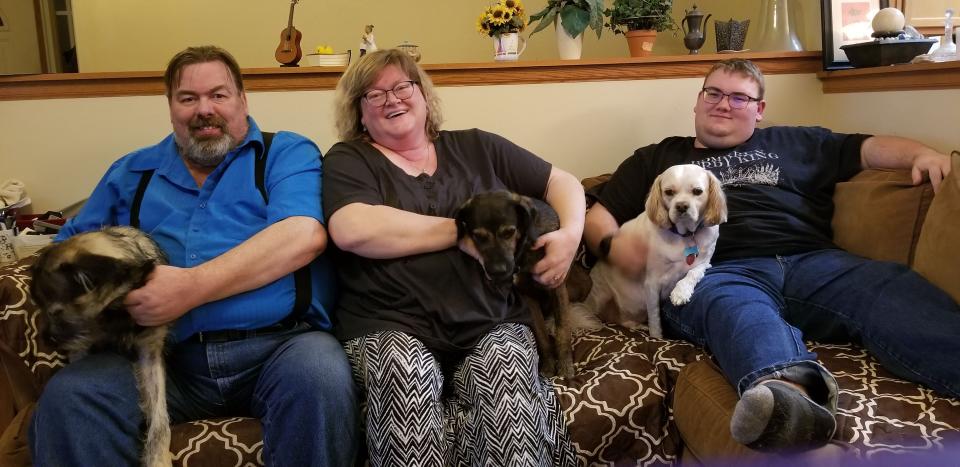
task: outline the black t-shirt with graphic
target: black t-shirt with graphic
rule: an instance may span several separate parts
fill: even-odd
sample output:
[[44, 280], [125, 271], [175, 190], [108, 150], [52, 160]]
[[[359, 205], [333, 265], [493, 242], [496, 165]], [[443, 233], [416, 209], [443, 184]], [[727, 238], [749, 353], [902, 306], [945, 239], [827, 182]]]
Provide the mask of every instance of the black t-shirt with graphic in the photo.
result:
[[[403, 331], [418, 338], [432, 350], [463, 351], [472, 348], [478, 340], [496, 325], [506, 322], [528, 323], [529, 315], [521, 298], [509, 284], [497, 286], [486, 279], [478, 262], [456, 248], [393, 259], [373, 259], [338, 251], [337, 261], [342, 295], [337, 307], [335, 328], [338, 338], [346, 340], [383, 330]], [[433, 175], [409, 176], [367, 142], [337, 143], [324, 158], [323, 191], [324, 211], [328, 221], [337, 210], [352, 203], [387, 206], [419, 214], [452, 218], [459, 207], [472, 196], [487, 191], [507, 189], [529, 197], [543, 198], [552, 166], [528, 151], [497, 135], [474, 129], [459, 131], [442, 131], [435, 143], [438, 167]], [[370, 223], [384, 222], [380, 219], [368, 219]]]
[[735, 147], [721, 150], [694, 148], [694, 137], [670, 137], [657, 144], [641, 148], [622, 163], [599, 194], [599, 200], [621, 225], [643, 212], [645, 198], [657, 175], [673, 165], [696, 164], [709, 170], [721, 180], [728, 203], [728, 222], [721, 225], [719, 242], [714, 256], [715, 261], [746, 257], [793, 254], [833, 247], [831, 223], [834, 208], [832, 200], [835, 184], [848, 179], [861, 170], [860, 149], [863, 142], [870, 135], [834, 133], [821, 127], [772, 127], [756, 130], [749, 140]]

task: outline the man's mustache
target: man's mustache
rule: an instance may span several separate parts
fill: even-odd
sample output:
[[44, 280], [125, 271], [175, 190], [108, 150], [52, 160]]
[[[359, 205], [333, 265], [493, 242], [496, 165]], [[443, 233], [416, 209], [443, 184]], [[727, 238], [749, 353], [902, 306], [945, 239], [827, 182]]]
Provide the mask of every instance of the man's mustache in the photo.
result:
[[219, 117], [213, 116], [215, 117], [198, 117], [191, 120], [189, 124], [189, 129], [192, 131], [196, 131], [206, 127], [215, 127], [224, 132], [226, 131], [226, 121]]

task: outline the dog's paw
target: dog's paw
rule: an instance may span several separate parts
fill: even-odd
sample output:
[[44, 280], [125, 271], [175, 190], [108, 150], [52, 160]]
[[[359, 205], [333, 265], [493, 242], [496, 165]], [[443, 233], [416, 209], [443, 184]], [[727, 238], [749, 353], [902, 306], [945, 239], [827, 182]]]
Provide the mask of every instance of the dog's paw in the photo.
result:
[[564, 360], [558, 361], [558, 375], [565, 381], [569, 381], [569, 379], [573, 377], [575, 373], [574, 368], [572, 361]]
[[671, 303], [676, 306], [685, 305], [690, 301], [695, 287], [689, 285], [683, 281], [679, 281], [671, 293], [670, 296]]

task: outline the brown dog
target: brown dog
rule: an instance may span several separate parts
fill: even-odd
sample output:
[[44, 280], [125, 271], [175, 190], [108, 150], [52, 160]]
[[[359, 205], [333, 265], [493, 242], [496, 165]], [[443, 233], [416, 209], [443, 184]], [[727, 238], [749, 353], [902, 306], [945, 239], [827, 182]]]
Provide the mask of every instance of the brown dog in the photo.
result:
[[171, 466], [169, 448], [171, 435], [166, 400], [163, 352], [168, 326], [144, 327], [135, 323], [123, 305], [123, 300], [128, 292], [143, 285], [157, 264], [166, 264], [166, 258], [156, 243], [141, 231], [130, 227], [109, 227], [102, 230], [80, 234], [44, 249], [32, 267], [31, 296], [42, 312], [44, 320], [41, 332], [44, 338], [75, 360], [90, 352], [109, 350], [118, 352], [132, 361], [147, 430], [142, 461], [147, 467]]
[[[558, 375], [564, 378], [573, 377], [572, 334], [569, 317], [569, 299], [565, 284], [553, 289], [546, 288], [532, 277], [531, 269], [544, 255], [543, 249], [530, 250], [539, 235], [559, 229], [559, 220], [555, 211], [544, 202], [505, 191], [498, 191], [476, 195], [461, 206], [456, 216], [459, 239], [469, 235], [480, 256], [479, 260], [488, 278], [496, 282], [513, 281], [526, 299], [531, 312], [531, 320], [540, 358], [540, 370], [546, 377]], [[552, 317], [552, 325], [547, 324]]]

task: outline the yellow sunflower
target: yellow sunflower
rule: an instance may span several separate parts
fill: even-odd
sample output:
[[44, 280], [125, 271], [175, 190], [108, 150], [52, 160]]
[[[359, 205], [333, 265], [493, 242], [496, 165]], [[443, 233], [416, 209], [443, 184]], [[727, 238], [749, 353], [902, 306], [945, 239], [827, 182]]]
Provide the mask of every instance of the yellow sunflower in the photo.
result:
[[482, 34], [489, 34], [490, 30], [490, 25], [488, 21], [488, 16], [486, 12], [483, 12], [479, 17], [477, 21], [477, 31]]
[[490, 16], [490, 24], [498, 26], [505, 24], [508, 20], [504, 17], [508, 13], [506, 9], [503, 5], [498, 4], [493, 7]]

